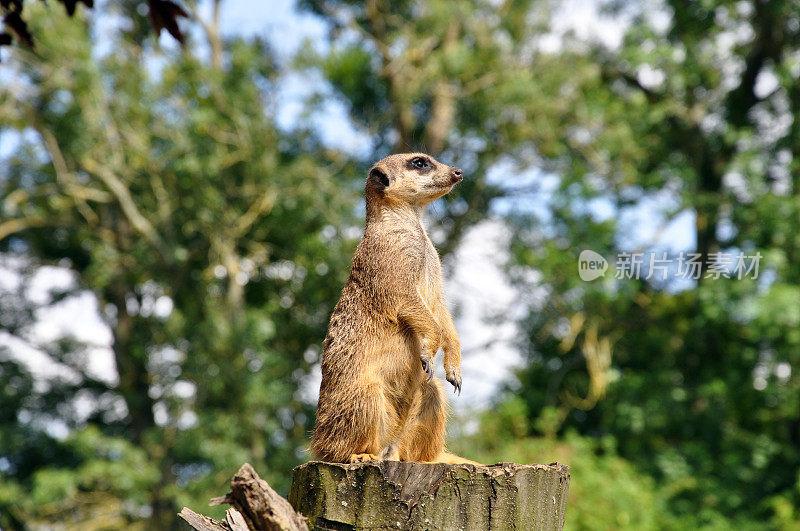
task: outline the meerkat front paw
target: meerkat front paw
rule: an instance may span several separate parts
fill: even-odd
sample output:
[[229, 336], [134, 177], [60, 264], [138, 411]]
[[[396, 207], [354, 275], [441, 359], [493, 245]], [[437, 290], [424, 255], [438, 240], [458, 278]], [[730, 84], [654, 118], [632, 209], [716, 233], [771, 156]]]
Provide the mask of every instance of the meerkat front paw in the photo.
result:
[[426, 381], [430, 382], [433, 377], [433, 369], [431, 360], [425, 352], [421, 356], [421, 363], [423, 371], [425, 372], [427, 376]]
[[353, 463], [373, 461], [377, 461], [379, 459], [376, 455], [368, 453], [364, 453], [360, 454], [352, 454], [349, 459], [349, 463]]
[[456, 391], [460, 397], [462, 385], [461, 369], [457, 366], [450, 366], [445, 368], [446, 378], [454, 387], [454, 394]]

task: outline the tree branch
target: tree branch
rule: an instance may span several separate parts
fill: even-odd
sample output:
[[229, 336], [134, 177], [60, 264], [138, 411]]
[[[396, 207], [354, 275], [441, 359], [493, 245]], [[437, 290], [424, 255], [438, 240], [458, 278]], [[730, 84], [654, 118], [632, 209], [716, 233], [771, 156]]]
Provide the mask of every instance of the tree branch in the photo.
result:
[[18, 218], [0, 222], [0, 241], [13, 234], [29, 228], [37, 228], [45, 226], [49, 223], [47, 220], [39, 218]]
[[405, 97], [405, 80], [402, 74], [402, 64], [399, 59], [393, 58], [386, 40], [385, 27], [381, 13], [375, 0], [369, 0], [365, 7], [366, 13], [372, 27], [374, 34], [370, 34], [361, 28], [362, 32], [377, 46], [382, 60], [381, 74], [387, 79], [391, 102], [396, 110], [397, 127], [399, 135], [394, 149], [399, 152], [413, 144], [413, 134], [416, 124], [416, 118], [413, 111], [412, 102]]
[[195, 13], [193, 18], [199, 22], [206, 36], [211, 52], [211, 63], [213, 68], [217, 70], [221, 69], [222, 65], [222, 56], [223, 52], [222, 41], [219, 32], [219, 20], [220, 0], [213, 0], [212, 17], [208, 23]]
[[[433, 102], [425, 133], [425, 142], [428, 152], [435, 155], [441, 152], [445, 147], [446, 138], [453, 124], [455, 116], [455, 99], [457, 95], [457, 91], [451, 82], [444, 75], [437, 83], [434, 93]], [[444, 54], [456, 44], [461, 26], [453, 19], [448, 26], [447, 32], [442, 46]]]
[[251, 528], [260, 530], [289, 531], [307, 531], [308, 527], [305, 518], [294, 510], [288, 501], [276, 493], [267, 482], [261, 479], [250, 464], [245, 463], [230, 482], [231, 492], [222, 497], [211, 499], [211, 505], [230, 504], [240, 511]]
[[169, 256], [164, 243], [153, 226], [139, 211], [127, 187], [113, 172], [90, 157], [85, 156], [80, 163], [83, 167], [102, 181], [116, 199], [124, 214], [135, 230], [143, 235], [152, 243], [165, 259]]

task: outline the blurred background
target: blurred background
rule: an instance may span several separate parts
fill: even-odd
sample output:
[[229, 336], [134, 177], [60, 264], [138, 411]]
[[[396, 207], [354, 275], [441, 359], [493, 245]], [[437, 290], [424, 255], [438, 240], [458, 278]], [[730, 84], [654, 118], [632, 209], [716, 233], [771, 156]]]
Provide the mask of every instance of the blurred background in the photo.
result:
[[[491, 0], [261, 2], [256, 0], [184, 1], [185, 17], [162, 0], [158, 5], [175, 16], [184, 46], [166, 32], [158, 38], [147, 19], [154, 3], [128, 0], [64, 9], [75, 2], [24, 2], [24, 16], [34, 44], [0, 47], [0, 528], [4, 529], [177, 529], [176, 513], [184, 505], [219, 518], [223, 509], [206, 507], [245, 461], [281, 492], [288, 492], [292, 467], [311, 458], [305, 450], [314, 418], [321, 344], [363, 225], [362, 186], [370, 163], [392, 152], [425, 151], [465, 171], [465, 181], [429, 209], [429, 227], [446, 269], [448, 297], [464, 347], [464, 393], [453, 400], [449, 449], [485, 463], [508, 461], [570, 464], [572, 475], [566, 521], [568, 529], [800, 529], [800, 3], [796, 0]], [[622, 252], [665, 253], [677, 262], [682, 253], [761, 253], [759, 275], [688, 278], [614, 274]], [[578, 275], [578, 254], [588, 248], [609, 260], [607, 274], [589, 283]]]

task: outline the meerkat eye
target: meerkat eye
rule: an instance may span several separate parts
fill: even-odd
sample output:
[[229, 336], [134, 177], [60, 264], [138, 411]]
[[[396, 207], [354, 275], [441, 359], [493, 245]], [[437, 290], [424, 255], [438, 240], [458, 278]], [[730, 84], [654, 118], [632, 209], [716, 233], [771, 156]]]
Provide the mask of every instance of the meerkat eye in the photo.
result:
[[420, 157], [419, 157], [412, 159], [411, 163], [415, 168], [422, 169], [428, 166], [428, 164], [426, 160]]

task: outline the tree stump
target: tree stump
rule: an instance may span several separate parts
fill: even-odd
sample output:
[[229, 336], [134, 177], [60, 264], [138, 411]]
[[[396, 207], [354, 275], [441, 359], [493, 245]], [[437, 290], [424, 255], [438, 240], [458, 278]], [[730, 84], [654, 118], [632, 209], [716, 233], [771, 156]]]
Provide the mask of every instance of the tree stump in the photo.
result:
[[570, 475], [569, 467], [557, 463], [549, 465], [527, 465], [504, 463], [489, 466], [455, 465], [386, 461], [352, 464], [310, 462], [295, 468], [289, 500], [295, 510], [304, 514], [311, 529], [402, 529], [485, 530], [491, 529], [562, 530]]

